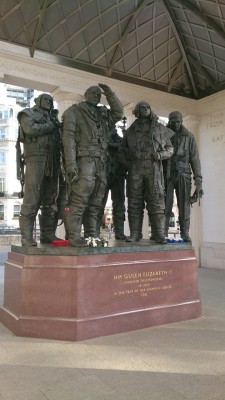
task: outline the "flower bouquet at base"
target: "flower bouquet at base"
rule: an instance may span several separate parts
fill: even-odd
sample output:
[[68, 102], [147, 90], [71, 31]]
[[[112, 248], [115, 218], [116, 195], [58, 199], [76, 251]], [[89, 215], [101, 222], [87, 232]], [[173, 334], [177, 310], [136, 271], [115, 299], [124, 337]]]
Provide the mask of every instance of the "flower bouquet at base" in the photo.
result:
[[65, 240], [61, 239], [59, 240], [53, 240], [51, 243], [52, 246], [68, 246], [68, 240]]
[[167, 237], [165, 238], [167, 241], [167, 243], [184, 243], [184, 240], [181, 238], [175, 239], [177, 238], [171, 238]]
[[97, 238], [93, 237], [87, 237], [89, 238], [85, 238], [86, 244], [90, 247], [96, 248], [99, 247], [108, 247], [109, 241], [102, 237]]

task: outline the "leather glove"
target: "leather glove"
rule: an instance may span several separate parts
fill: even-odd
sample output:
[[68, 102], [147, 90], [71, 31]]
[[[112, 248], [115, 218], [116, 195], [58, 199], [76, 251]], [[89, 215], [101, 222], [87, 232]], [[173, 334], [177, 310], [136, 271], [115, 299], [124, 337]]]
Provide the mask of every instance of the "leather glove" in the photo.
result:
[[202, 187], [202, 179], [198, 178], [195, 179], [196, 192], [197, 198], [202, 198], [202, 197], [204, 193]]
[[62, 125], [58, 119], [53, 116], [51, 116], [51, 121], [54, 125], [54, 127], [57, 126], [55, 127], [61, 128], [62, 126]]
[[72, 183], [78, 179], [78, 169], [76, 165], [72, 165], [74, 166], [67, 167], [66, 170], [66, 178], [67, 182], [71, 184]]
[[39, 128], [39, 133], [38, 135], [52, 134], [54, 131], [55, 126], [54, 125], [52, 121], [49, 121], [45, 123], [39, 125], [40, 129]]
[[198, 198], [203, 198], [201, 197], [205, 194], [204, 193], [203, 189], [196, 186], [196, 193]]
[[98, 85], [102, 90], [104, 95], [106, 96], [112, 93], [112, 91], [109, 86], [108, 86], [104, 84], [99, 83]]
[[156, 152], [155, 151], [152, 155], [152, 159], [155, 161], [159, 161], [161, 158], [160, 153]]

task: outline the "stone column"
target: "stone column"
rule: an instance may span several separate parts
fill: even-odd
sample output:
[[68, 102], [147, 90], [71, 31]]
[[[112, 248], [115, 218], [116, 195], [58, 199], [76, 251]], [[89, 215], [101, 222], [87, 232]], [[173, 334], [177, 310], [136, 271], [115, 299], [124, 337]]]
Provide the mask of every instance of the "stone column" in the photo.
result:
[[200, 127], [200, 137], [203, 183], [204, 194], [201, 208], [203, 217], [202, 222], [201, 267], [225, 269], [225, 236], [224, 232], [225, 220], [224, 206], [225, 202], [225, 172], [224, 163], [225, 135], [224, 131], [225, 125], [225, 113], [224, 109], [225, 93], [221, 92], [203, 99], [199, 103], [199, 112], [202, 115]]
[[[195, 248], [196, 256], [199, 263], [200, 253], [200, 246], [202, 242], [202, 211], [200, 205], [199, 207], [199, 202], [195, 203], [194, 203], [192, 208], [191, 209], [191, 217], [190, 232], [190, 236], [192, 240], [193, 247]], [[188, 115], [184, 117], [183, 118], [183, 124], [194, 136], [195, 137], [199, 152], [200, 153], [200, 148], [199, 129], [199, 125], [201, 121], [201, 118], [195, 115]], [[192, 187], [192, 191], [192, 195], [195, 189], [194, 181]], [[201, 153], [200, 155], [199, 153], [200, 159], [201, 162]], [[204, 188], [204, 181], [203, 183], [203, 190]]]
[[59, 90], [60, 89], [56, 89], [55, 91], [51, 93], [52, 96], [54, 100], [57, 104], [57, 107], [59, 111], [59, 119], [61, 119], [63, 112], [67, 109], [72, 105], [80, 102], [85, 99], [84, 98], [84, 97], [80, 95], [75, 93], [71, 93]]

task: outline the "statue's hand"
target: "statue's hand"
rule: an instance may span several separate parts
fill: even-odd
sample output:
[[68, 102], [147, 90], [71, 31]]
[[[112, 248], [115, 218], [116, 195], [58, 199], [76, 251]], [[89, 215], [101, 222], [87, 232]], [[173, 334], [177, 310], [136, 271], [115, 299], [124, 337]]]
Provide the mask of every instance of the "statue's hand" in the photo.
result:
[[44, 126], [48, 127], [49, 133], [53, 133], [55, 126], [52, 120], [48, 120], [44, 125], [43, 123], [43, 128]]
[[161, 159], [160, 155], [161, 154], [157, 152], [153, 152], [152, 157], [153, 160], [155, 161], [159, 161]]
[[202, 197], [204, 193], [203, 189], [202, 188], [202, 180], [200, 178], [196, 178], [195, 180], [196, 192], [197, 198], [202, 198]]
[[61, 128], [62, 125], [58, 119], [52, 115], [51, 116], [51, 121], [54, 125], [54, 127], [57, 126], [55, 127]]
[[72, 183], [78, 179], [78, 169], [76, 165], [76, 167], [72, 166], [74, 167], [70, 167], [66, 169], [66, 178], [68, 183]]
[[112, 94], [112, 91], [109, 86], [108, 86], [104, 84], [99, 83], [98, 85], [102, 90], [104, 95], [106, 96], [110, 94], [111, 92]]
[[200, 188], [196, 187], [196, 193], [198, 198], [202, 198], [202, 197], [204, 194], [204, 192], [202, 188]]

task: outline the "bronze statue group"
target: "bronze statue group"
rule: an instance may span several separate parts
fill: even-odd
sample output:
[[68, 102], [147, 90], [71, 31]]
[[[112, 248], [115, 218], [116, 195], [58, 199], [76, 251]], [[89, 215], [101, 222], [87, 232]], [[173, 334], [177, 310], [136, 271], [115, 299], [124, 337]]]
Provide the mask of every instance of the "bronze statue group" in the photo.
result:
[[[34, 234], [36, 217], [39, 211], [40, 235], [40, 243], [51, 243], [58, 239], [55, 234], [58, 220], [63, 219], [69, 246], [86, 246], [85, 237], [98, 237], [109, 190], [112, 190], [113, 220], [116, 240], [124, 240], [128, 242], [138, 242], [142, 237], [143, 214], [146, 207], [151, 225], [151, 239], [160, 244], [166, 244], [170, 217], [172, 211], [174, 192], [176, 193], [179, 214], [180, 234], [185, 242], [189, 242], [190, 208], [193, 201], [191, 194], [192, 179], [195, 185], [194, 201], [203, 196], [201, 168], [196, 142], [193, 135], [183, 126], [181, 113], [177, 111], [170, 113], [167, 127], [161, 124], [146, 101], [140, 101], [133, 110], [136, 119], [128, 129], [124, 129], [122, 138], [117, 134], [116, 125], [123, 118], [123, 107], [116, 95], [107, 85], [100, 84], [88, 88], [84, 94], [84, 101], [69, 107], [62, 116], [62, 123], [58, 119], [58, 112], [53, 107], [53, 98], [45, 93], [36, 98], [34, 107], [25, 109], [18, 113], [19, 133], [17, 146], [20, 177], [23, 190], [23, 200], [19, 222], [22, 246], [37, 246]], [[125, 177], [127, 181], [128, 217], [130, 232], [130, 237], [124, 236], [125, 198]], [[101, 95], [106, 97], [109, 107], [100, 105]], [[82, 224], [84, 228], [84, 239], [81, 235]]]

